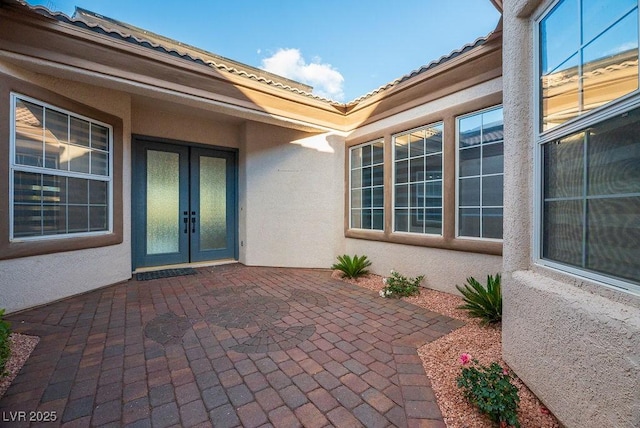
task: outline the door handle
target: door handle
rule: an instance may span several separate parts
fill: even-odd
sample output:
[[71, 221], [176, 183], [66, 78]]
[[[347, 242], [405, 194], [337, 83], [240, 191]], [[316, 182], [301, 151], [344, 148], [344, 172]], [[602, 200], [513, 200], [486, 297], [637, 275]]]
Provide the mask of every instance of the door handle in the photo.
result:
[[191, 212], [192, 217], [191, 219], [192, 231], [190, 232], [195, 233], [196, 217], [196, 212], [194, 211]]
[[187, 234], [188, 232], [188, 224], [189, 220], [188, 215], [188, 211], [184, 211], [183, 213], [184, 217], [183, 219], [184, 225], [185, 226], [184, 233]]

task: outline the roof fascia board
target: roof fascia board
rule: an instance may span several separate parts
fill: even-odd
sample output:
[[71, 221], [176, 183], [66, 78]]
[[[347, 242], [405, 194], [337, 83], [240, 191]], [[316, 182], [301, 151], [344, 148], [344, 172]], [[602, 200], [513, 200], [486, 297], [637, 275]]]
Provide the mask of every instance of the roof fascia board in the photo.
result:
[[347, 111], [347, 129], [352, 130], [364, 125], [371, 123], [464, 89], [493, 79], [502, 75], [502, 56], [501, 37], [492, 38], [491, 43], [486, 43], [426, 72], [419, 74], [396, 86], [365, 99]]
[[[14, 37], [15, 46], [6, 46], [6, 38], [0, 38], [0, 49], [31, 55], [35, 58], [119, 78], [120, 87], [124, 81], [131, 80], [132, 84], [145, 84], [151, 87], [164, 88], [186, 95], [200, 97], [209, 101], [288, 118], [323, 129], [350, 131], [364, 124], [371, 123], [444, 95], [501, 75], [501, 47], [502, 33], [500, 24], [484, 43], [376, 93], [350, 105], [340, 105], [270, 85], [238, 74], [221, 71], [214, 67], [191, 61], [163, 50], [150, 48], [61, 21], [31, 10], [26, 14], [23, 8], [2, 6], [0, 10], [0, 19], [5, 23], [15, 23], [63, 38], [68, 43], [95, 47], [71, 58], [33, 42], [29, 45], [20, 45], [20, 37]], [[497, 50], [500, 54], [495, 69], [469, 73], [476, 78], [461, 81], [460, 71], [474, 62], [490, 56], [495, 57]], [[114, 56], [128, 59], [122, 66], [109, 67], [99, 55], [88, 53], [97, 48]], [[446, 84], [447, 88], [437, 87], [430, 83], [440, 77]], [[170, 73], [172, 80], [166, 79]], [[446, 78], [450, 73], [451, 81]], [[233, 91], [240, 96], [233, 96]]]
[[[281, 90], [252, 79], [231, 73], [224, 73], [212, 66], [202, 63], [192, 62], [166, 51], [142, 46], [104, 34], [79, 27], [75, 25], [53, 19], [38, 13], [32, 14], [45, 19], [48, 24], [40, 25], [48, 30], [65, 34], [71, 38], [79, 38], [91, 43], [95, 43], [112, 48], [121, 52], [151, 59], [160, 62], [167, 62], [180, 69], [187, 69], [202, 73], [214, 71], [214, 73], [207, 73], [213, 78], [224, 81], [231, 80], [234, 85], [246, 87], [250, 89], [266, 92], [271, 88], [271, 92], [284, 93], [279, 96], [298, 95], [294, 92]], [[336, 107], [320, 99], [303, 96], [304, 100], [323, 107], [329, 110]], [[17, 16], [25, 18], [25, 23], [32, 23], [25, 14], [21, 13]]]
[[[150, 85], [92, 71], [39, 59], [11, 52], [0, 50], [0, 58], [23, 69], [30, 70], [49, 75], [74, 75], [74, 80], [86, 84], [99, 84], [107, 88], [121, 91], [125, 93], [150, 97], [178, 103], [183, 102], [188, 102], [202, 109], [224, 114], [238, 118], [300, 130], [306, 132], [341, 132], [333, 127], [327, 127], [306, 121], [294, 119], [289, 115], [278, 115], [227, 103], [189, 93], [181, 92], [172, 88]], [[0, 62], [0, 73], [2, 68]]]
[[436, 76], [446, 73], [453, 69], [461, 67], [479, 58], [501, 49], [501, 41], [491, 43], [486, 43], [433, 68], [417, 75], [386, 90], [373, 95], [350, 107], [346, 113], [351, 113], [369, 106], [369, 105], [378, 103], [382, 100], [387, 99], [421, 84], [426, 81], [432, 79]]
[[[80, 44], [85, 43], [119, 54], [129, 55], [131, 59], [127, 65], [133, 61], [152, 61], [156, 67], [161, 65], [170, 67], [177, 81], [189, 81], [194, 73], [202, 78], [212, 79], [219, 85], [232, 85], [242, 96], [237, 98], [221, 96], [209, 90], [209, 96], [221, 101], [249, 108], [254, 103], [252, 99], [260, 100], [259, 108], [269, 111], [292, 112], [311, 123], [319, 116], [318, 126], [340, 129], [344, 123], [344, 108], [324, 101], [283, 89], [271, 86], [258, 81], [231, 73], [223, 72], [213, 67], [191, 62], [180, 57], [133, 44], [129, 42], [91, 31], [35, 13], [27, 14], [12, 11], [7, 13], [7, 9], [0, 8], [0, 17], [4, 22], [5, 31], [11, 32], [8, 27], [12, 24], [26, 26], [34, 31], [49, 32], [52, 36], [57, 35], [70, 43]], [[88, 70], [95, 69], [95, 65], [113, 75], [125, 77], [127, 70], [82, 59], [79, 54], [76, 58], [58, 54], [53, 49], [49, 49], [44, 45], [49, 38], [42, 36], [43, 42], [29, 46], [18, 46], [20, 37], [14, 38], [15, 46], [7, 46], [5, 37], [0, 42], [5, 50], [25, 51], [37, 58], [74, 66], [79, 66]], [[153, 76], [137, 75], [137, 79], [154, 80]], [[15, 30], [14, 34], [26, 33]], [[135, 77], [129, 73], [130, 79]], [[137, 67], [142, 70], [147, 67]], [[86, 49], [82, 56], [86, 56]]]
[[309, 85], [286, 78], [249, 65], [240, 63], [232, 59], [226, 58], [199, 48], [129, 24], [95, 13], [76, 6], [76, 11], [74, 15], [71, 19], [77, 19], [75, 15], [81, 15], [79, 22], [90, 27], [95, 27], [110, 33], [114, 33], [120, 36], [127, 36], [134, 39], [138, 42], [147, 42], [152, 45], [154, 49], [157, 47], [170, 53], [175, 50], [179, 55], [186, 55], [195, 60], [200, 59], [206, 62], [211, 59], [216, 60], [230, 68], [235, 68], [240, 71], [255, 75], [290, 87], [293, 89], [299, 89], [311, 93], [313, 88]]

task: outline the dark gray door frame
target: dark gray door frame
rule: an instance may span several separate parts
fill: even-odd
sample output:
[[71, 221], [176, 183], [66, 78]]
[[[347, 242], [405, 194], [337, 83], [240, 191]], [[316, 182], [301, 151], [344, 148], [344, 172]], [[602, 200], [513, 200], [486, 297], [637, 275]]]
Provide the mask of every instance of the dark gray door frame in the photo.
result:
[[[238, 182], [237, 149], [188, 143], [181, 141], [137, 135], [132, 135], [132, 212], [131, 216], [132, 238], [132, 266], [134, 270], [139, 267], [155, 266], [232, 258], [238, 260], [238, 209], [237, 192]], [[179, 253], [163, 254], [150, 256], [146, 254], [146, 240], [147, 236], [146, 221], [146, 202], [147, 198], [146, 179], [146, 154], [149, 149], [172, 152], [180, 154], [180, 174], [182, 178], [180, 185], [180, 228], [188, 227], [188, 233], [180, 233]], [[192, 232], [200, 217], [196, 210], [192, 210], [199, 202], [197, 161], [202, 154], [226, 159], [227, 165], [226, 173], [227, 187], [227, 248], [218, 250], [200, 250], [199, 233]], [[188, 212], [187, 225], [183, 224], [183, 212]], [[195, 224], [193, 224], [192, 211], [196, 211]]]

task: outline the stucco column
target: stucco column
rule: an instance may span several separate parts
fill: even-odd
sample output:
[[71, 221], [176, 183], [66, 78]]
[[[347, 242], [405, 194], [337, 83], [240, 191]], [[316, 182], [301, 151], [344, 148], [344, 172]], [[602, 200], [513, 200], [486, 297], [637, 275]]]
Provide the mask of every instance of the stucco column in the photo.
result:
[[503, 267], [506, 274], [516, 271], [528, 269], [531, 261], [533, 216], [533, 171], [533, 97], [532, 36], [529, 19], [517, 17], [526, 1], [505, 2], [503, 16], [503, 84], [504, 120], [504, 203]]

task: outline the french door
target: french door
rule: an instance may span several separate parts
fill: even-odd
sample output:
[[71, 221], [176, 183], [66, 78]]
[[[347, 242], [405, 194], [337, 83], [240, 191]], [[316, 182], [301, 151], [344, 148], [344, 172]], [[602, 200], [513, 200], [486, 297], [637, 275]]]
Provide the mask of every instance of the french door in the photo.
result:
[[236, 205], [236, 152], [230, 151], [164, 143], [137, 137], [133, 141], [134, 148], [132, 195], [133, 268], [236, 258], [237, 246]]

